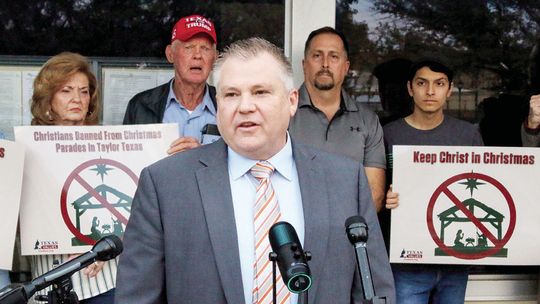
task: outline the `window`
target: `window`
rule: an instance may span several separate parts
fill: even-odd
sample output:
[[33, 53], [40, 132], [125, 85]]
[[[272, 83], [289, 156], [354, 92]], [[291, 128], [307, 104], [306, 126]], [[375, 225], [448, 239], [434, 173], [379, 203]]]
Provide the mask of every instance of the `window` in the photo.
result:
[[[519, 128], [528, 111], [528, 96], [532, 93], [540, 93], [540, 76], [537, 66], [540, 57], [537, 49], [540, 20], [540, 3], [508, 2], [504, 1], [462, 2], [458, 5], [452, 2], [441, 1], [339, 0], [336, 4], [336, 27], [348, 36], [351, 49], [351, 67], [347, 88], [357, 99], [368, 103], [384, 118], [404, 115], [406, 111], [403, 92], [393, 88], [387, 88], [389, 93], [397, 96], [381, 102], [378, 82], [382, 79], [385, 84], [402, 81], [398, 74], [408, 71], [403, 60], [415, 60], [421, 57], [438, 57], [452, 67], [455, 73], [453, 93], [447, 105], [447, 114], [479, 124], [486, 145], [497, 146], [521, 146]], [[385, 64], [390, 65], [391, 75], [386, 75]], [[372, 71], [378, 71], [382, 75], [376, 76]]]

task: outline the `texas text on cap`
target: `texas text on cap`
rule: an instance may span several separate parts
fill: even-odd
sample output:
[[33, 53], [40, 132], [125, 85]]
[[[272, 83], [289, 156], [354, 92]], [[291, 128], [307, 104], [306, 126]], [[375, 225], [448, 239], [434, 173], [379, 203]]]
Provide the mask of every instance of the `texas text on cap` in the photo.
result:
[[214, 43], [218, 43], [217, 42], [216, 34], [213, 23], [204, 17], [199, 15], [193, 15], [181, 18], [175, 25], [172, 32], [171, 43], [175, 40], [186, 41], [195, 35], [200, 33], [204, 33], [208, 35]]

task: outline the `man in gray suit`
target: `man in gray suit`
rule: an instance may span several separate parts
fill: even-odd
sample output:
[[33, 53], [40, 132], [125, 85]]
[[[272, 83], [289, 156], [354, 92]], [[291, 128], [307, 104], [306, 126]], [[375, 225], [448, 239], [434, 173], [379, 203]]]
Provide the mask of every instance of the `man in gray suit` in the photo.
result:
[[[218, 106], [217, 123], [223, 139], [214, 143], [171, 156], [148, 167], [142, 171], [124, 241], [125, 250], [120, 259], [115, 303], [231, 303], [271, 303], [272, 298], [270, 290], [263, 293], [259, 283], [258, 235], [261, 230], [254, 228], [255, 199], [262, 184], [249, 169], [262, 163], [276, 168], [266, 182], [277, 200], [278, 218], [293, 225], [305, 250], [311, 251], [313, 257], [309, 264], [313, 280], [309, 293], [309, 303], [361, 303], [362, 291], [354, 251], [346, 236], [344, 222], [350, 216], [359, 214], [365, 218], [369, 228], [368, 250], [376, 295], [388, 297], [387, 303], [395, 303], [393, 279], [364, 170], [360, 163], [298, 144], [286, 133], [289, 121], [296, 111], [299, 92], [293, 87], [292, 68], [280, 49], [263, 39], [252, 38], [233, 43], [216, 62], [215, 73]], [[297, 303], [298, 297], [285, 290], [286, 298], [280, 303]]]

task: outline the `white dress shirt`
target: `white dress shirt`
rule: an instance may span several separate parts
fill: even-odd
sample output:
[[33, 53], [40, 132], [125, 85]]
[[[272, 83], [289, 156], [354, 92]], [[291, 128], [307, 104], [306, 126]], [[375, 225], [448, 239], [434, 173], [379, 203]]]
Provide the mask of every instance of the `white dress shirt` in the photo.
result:
[[[253, 214], [256, 189], [259, 183], [250, 173], [250, 169], [260, 160], [252, 160], [238, 154], [229, 147], [228, 152], [228, 167], [237, 233], [243, 286], [246, 304], [252, 304], [253, 272], [253, 264], [255, 260]], [[281, 215], [280, 221], [289, 222], [295, 229], [302, 244], [304, 239], [304, 220], [301, 195], [296, 166], [293, 158], [290, 138], [287, 133], [287, 143], [280, 151], [268, 160], [275, 167], [275, 171], [270, 178], [277, 197]], [[290, 303], [297, 303], [297, 294], [291, 294]]]

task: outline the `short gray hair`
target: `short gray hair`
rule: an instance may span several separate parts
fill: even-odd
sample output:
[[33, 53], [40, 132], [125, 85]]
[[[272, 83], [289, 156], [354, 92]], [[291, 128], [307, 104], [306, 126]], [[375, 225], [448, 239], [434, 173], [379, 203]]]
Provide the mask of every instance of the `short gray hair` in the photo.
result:
[[271, 55], [279, 64], [283, 72], [281, 76], [284, 85], [287, 91], [293, 90], [294, 86], [292, 66], [288, 58], [284, 55], [283, 50], [265, 39], [256, 37], [240, 40], [234, 42], [226, 48], [216, 61], [214, 65], [214, 78], [216, 82], [216, 86], [219, 92], [220, 88], [219, 83], [221, 68], [226, 61], [231, 58], [236, 58], [244, 60], [252, 59], [253, 58], [264, 53]]

